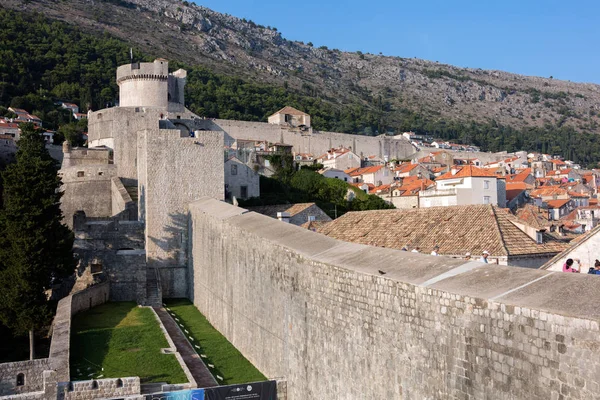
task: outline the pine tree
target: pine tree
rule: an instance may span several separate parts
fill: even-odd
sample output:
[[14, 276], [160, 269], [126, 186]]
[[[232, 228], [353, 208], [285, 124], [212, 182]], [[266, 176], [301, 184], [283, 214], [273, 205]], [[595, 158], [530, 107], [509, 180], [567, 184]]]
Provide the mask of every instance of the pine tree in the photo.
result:
[[19, 148], [16, 157], [16, 162], [8, 166], [2, 175], [4, 185], [3, 192], [3, 208], [0, 212], [0, 321], [19, 335], [30, 334], [30, 359], [34, 359], [34, 346], [33, 333], [48, 324], [52, 315], [52, 311], [45, 292], [52, 284], [73, 272], [75, 264], [72, 252], [74, 238], [72, 232], [61, 221], [60, 198], [62, 194], [59, 190], [61, 182], [57, 174], [58, 168], [46, 149], [42, 138], [32, 124], [21, 124], [22, 136], [18, 143]]

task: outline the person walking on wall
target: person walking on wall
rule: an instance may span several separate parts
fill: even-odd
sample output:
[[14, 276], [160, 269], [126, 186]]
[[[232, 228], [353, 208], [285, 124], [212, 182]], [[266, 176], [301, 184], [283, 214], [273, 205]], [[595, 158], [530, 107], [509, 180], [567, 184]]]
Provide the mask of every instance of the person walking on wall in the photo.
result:
[[436, 256], [438, 256], [439, 246], [435, 245], [437, 246], [434, 246], [433, 251], [432, 249], [431, 255]]
[[490, 254], [487, 250], [484, 250], [480, 259], [479, 258], [479, 262], [488, 263], [488, 258]]
[[[568, 258], [563, 266], [563, 272], [578, 273], [580, 271], [573, 267], [574, 260], [569, 258], [569, 260]], [[577, 261], [580, 266], [580, 262], [578, 259]]]

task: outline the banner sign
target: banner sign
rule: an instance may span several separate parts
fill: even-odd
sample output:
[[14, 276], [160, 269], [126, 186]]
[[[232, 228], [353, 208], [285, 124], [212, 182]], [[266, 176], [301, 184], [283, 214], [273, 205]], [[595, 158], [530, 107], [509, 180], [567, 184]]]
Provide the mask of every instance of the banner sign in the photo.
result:
[[276, 381], [266, 381], [262, 382], [258, 382], [234, 385], [221, 386], [217, 387], [200, 389], [194, 389], [161, 393], [157, 393], [145, 396], [145, 400], [277, 400], [277, 396]]

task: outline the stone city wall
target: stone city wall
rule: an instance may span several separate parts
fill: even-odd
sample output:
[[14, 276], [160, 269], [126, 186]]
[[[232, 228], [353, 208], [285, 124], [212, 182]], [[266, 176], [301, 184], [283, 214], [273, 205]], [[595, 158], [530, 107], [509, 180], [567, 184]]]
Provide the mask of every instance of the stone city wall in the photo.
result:
[[110, 286], [109, 282], [105, 282], [90, 287], [86, 289], [71, 295], [71, 315], [74, 315], [82, 311], [87, 311], [94, 307], [105, 303], [109, 300]]
[[112, 216], [117, 216], [123, 220], [137, 220], [137, 206], [127, 191], [120, 178], [114, 176], [111, 180], [111, 199], [112, 201], [111, 206]]
[[220, 199], [224, 198], [223, 132], [197, 132], [196, 137], [180, 137], [179, 130], [164, 130], [148, 130], [141, 132], [138, 144], [138, 153], [140, 157], [138, 165], [139, 193], [139, 217], [145, 224], [147, 262], [149, 268], [158, 268], [163, 296], [168, 297], [187, 297], [187, 225], [188, 203], [204, 196]]
[[[4, 395], [43, 391], [43, 371], [50, 369], [50, 362], [48, 358], [43, 359], [29, 360], [25, 361], [4, 363], [0, 364], [0, 396]], [[17, 387], [17, 376], [23, 373], [23, 385]]]
[[105, 109], [90, 114], [88, 125], [88, 139], [90, 147], [105, 145], [113, 149], [113, 159], [117, 169], [116, 175], [124, 180], [124, 184], [128, 185], [137, 182], [137, 132], [147, 128], [158, 128], [158, 122], [166, 112], [160, 109], [140, 107], [114, 107]]
[[331, 132], [322, 132], [318, 131], [304, 132], [298, 129], [290, 130], [284, 126], [266, 123], [216, 119], [218, 120], [204, 120], [198, 123], [206, 130], [222, 130], [226, 132], [226, 144], [231, 145], [236, 139], [265, 140], [275, 143], [282, 143], [294, 145], [294, 152], [309, 153], [317, 157], [333, 147], [344, 147], [351, 148], [357, 155], [365, 157], [375, 155], [381, 158], [387, 156], [391, 159], [401, 159], [410, 158], [416, 151], [409, 141], [402, 137], [396, 139], [386, 136], [380, 136], [374, 137]]
[[60, 169], [59, 174], [63, 183], [61, 188], [64, 193], [61, 199], [61, 208], [64, 218], [64, 223], [73, 228], [73, 216], [78, 210], [83, 210], [88, 217], [108, 217], [112, 215], [111, 191], [111, 181], [117, 172], [115, 166], [111, 164], [102, 165], [81, 165]]
[[73, 148], [68, 150], [63, 153], [62, 167], [64, 168], [82, 165], [109, 164], [112, 162], [111, 150], [107, 148]]
[[[66, 297], [59, 301], [55, 317], [53, 322], [52, 335], [49, 358], [0, 364], [0, 396], [7, 396], [6, 398], [30, 399], [39, 398], [52, 399], [56, 398], [56, 382], [69, 381], [69, 362], [70, 328], [72, 315], [107, 301], [110, 288], [108, 283], [101, 283]], [[17, 378], [19, 374], [23, 374], [23, 385], [17, 385]]]
[[[348, 399], [364, 398], [366, 390], [374, 399], [440, 399], [444, 398], [501, 399], [593, 399], [600, 393], [600, 314], [597, 282], [584, 274], [553, 274], [543, 271], [478, 263], [343, 242], [211, 199], [202, 199], [190, 205], [190, 266], [191, 298], [200, 311], [264, 374], [288, 379], [288, 399], [325, 398]], [[576, 291], [585, 302], [573, 303], [570, 298]]]
[[432, 153], [442, 151], [450, 153], [456, 159], [476, 159], [480, 160], [483, 164], [500, 161], [510, 157], [506, 151], [502, 152], [495, 153], [487, 152], [469, 152], [445, 149], [440, 149], [433, 147], [430, 148], [421, 148], [421, 150], [412, 156], [411, 159], [417, 159], [422, 158], [428, 156]]
[[0, 134], [0, 164], [6, 164], [10, 163], [14, 161], [17, 150], [16, 142], [12, 136], [8, 135], [4, 135]]
[[146, 257], [144, 247], [144, 224], [137, 221], [128, 221], [108, 220], [106, 221], [78, 221], [75, 228], [75, 237], [74, 250], [83, 268], [90, 268], [92, 263], [101, 263], [102, 274], [108, 278], [111, 287], [109, 300], [114, 301], [135, 301], [141, 304], [145, 304], [146, 294]]
[[68, 296], [59, 301], [53, 323], [52, 332], [52, 337], [49, 357], [52, 369], [56, 371], [56, 382], [65, 382], [70, 380], [70, 336], [71, 320], [72, 316], [79, 312], [87, 310], [94, 306], [102, 304], [108, 301], [110, 288], [108, 281], [88, 288], [74, 294]]
[[140, 395], [140, 377], [128, 377], [126, 378], [118, 378], [91, 380], [72, 382], [63, 382], [58, 385], [58, 400], [91, 400], [105, 398], [121, 398], [125, 396]]

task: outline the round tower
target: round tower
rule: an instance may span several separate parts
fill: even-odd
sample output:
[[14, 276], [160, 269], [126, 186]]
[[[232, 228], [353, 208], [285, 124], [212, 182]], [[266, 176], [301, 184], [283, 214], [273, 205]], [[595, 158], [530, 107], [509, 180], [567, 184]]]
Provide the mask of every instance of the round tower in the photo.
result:
[[168, 105], [168, 62], [164, 59], [160, 58], [151, 63], [136, 63], [123, 65], [117, 68], [117, 83], [119, 87], [120, 95], [119, 107], [157, 107], [166, 108]]

